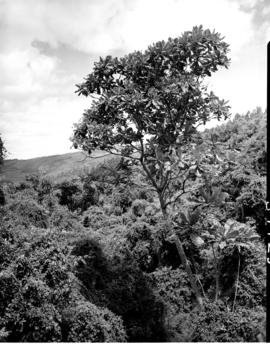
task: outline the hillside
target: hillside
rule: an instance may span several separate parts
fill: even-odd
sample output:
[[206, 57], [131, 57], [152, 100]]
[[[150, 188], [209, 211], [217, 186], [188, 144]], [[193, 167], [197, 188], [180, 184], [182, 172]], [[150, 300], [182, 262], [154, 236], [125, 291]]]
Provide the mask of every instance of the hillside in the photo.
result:
[[60, 181], [63, 179], [79, 175], [79, 174], [87, 171], [98, 164], [111, 157], [111, 155], [100, 157], [105, 153], [98, 151], [96, 151], [93, 156], [97, 156], [97, 158], [87, 158], [84, 153], [80, 152], [70, 153], [60, 155], [56, 155], [23, 160], [14, 159], [10, 160], [5, 160], [0, 175], [0, 181], [9, 182], [18, 182], [24, 179], [26, 175], [39, 173], [40, 174], [51, 178], [55, 181]]

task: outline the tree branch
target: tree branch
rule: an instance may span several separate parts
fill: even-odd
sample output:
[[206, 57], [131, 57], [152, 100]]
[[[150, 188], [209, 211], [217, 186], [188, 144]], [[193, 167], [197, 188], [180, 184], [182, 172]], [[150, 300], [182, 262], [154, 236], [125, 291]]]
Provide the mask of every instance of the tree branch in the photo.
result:
[[143, 143], [142, 139], [140, 139], [141, 149], [141, 155], [140, 159], [139, 159], [142, 165], [142, 166], [148, 177], [152, 183], [152, 184], [155, 188], [158, 193], [159, 193], [159, 188], [156, 182], [152, 176], [148, 168], [144, 162], [144, 157], [145, 155]]

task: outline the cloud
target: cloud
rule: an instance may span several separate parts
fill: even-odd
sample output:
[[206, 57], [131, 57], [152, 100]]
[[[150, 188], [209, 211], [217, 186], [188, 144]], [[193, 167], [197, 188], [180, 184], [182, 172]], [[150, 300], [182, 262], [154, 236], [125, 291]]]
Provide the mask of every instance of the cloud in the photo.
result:
[[31, 106], [39, 103], [46, 98], [53, 96], [69, 98], [74, 92], [76, 83], [78, 76], [61, 69], [59, 59], [54, 56], [49, 57], [41, 54], [35, 49], [31, 47], [23, 51], [14, 51], [7, 54], [0, 54], [0, 73], [1, 77], [0, 92], [0, 115], [6, 112], [19, 111], [24, 112]]
[[11, 157], [24, 158], [43, 156], [68, 152], [72, 144], [69, 139], [71, 137], [73, 124], [77, 122], [83, 112], [89, 105], [89, 100], [85, 98], [84, 99], [74, 98], [68, 102], [64, 99], [53, 97], [48, 97], [36, 105], [30, 106], [27, 110], [19, 111], [7, 112], [0, 117], [0, 127], [4, 135], [3, 137], [7, 145], [6, 146]]
[[270, 7], [270, 5], [269, 0], [232, 0], [235, 1], [239, 4], [239, 9], [247, 13], [253, 14], [252, 15], [253, 24], [258, 28], [259, 28], [264, 25], [269, 23]]
[[4, 24], [4, 29], [1, 34], [1, 38], [5, 41], [5, 45], [1, 49], [7, 51], [17, 48], [23, 49], [35, 39], [50, 43], [53, 47], [57, 47], [61, 43], [66, 44], [74, 48], [88, 53], [103, 54], [122, 45], [121, 39], [113, 35], [114, 29], [114, 17], [124, 9], [124, 1], [120, 0], [104, 1], [106, 2], [82, 0], [77, 1], [69, 0], [64, 2], [57, 0], [50, 1], [46, 0], [32, 0], [22, 1], [18, 0], [8, 1], [1, 1]]
[[[97, 55], [103, 55], [115, 50], [128, 51], [134, 49], [142, 49], [156, 40], [166, 39], [170, 36], [179, 36], [183, 30], [189, 30], [194, 25], [202, 24], [206, 27], [214, 28], [222, 33], [236, 50], [247, 38], [251, 32], [250, 28], [249, 13], [238, 12], [238, 7], [235, 3], [222, 0], [217, 1], [211, 0], [200, 1], [196, 0], [126, 0], [95, 1], [81, 0], [77, 1], [71, 0], [65, 1], [64, 6], [62, 0], [49, 1], [45, 0], [30, 0], [24, 1], [15, 0], [11, 1], [2, 1], [5, 21], [5, 30], [1, 33], [5, 43], [5, 49], [11, 49], [15, 46], [23, 49], [35, 40], [46, 42], [55, 48], [62, 44], [67, 45], [77, 50]], [[5, 37], [9, 38], [8, 43]]]
[[270, 4], [269, 0], [228, 0], [238, 5], [239, 10], [250, 15], [251, 17], [251, 22], [254, 27], [254, 33], [257, 41], [259, 41], [263, 44], [266, 45], [270, 38], [269, 17], [270, 19]]

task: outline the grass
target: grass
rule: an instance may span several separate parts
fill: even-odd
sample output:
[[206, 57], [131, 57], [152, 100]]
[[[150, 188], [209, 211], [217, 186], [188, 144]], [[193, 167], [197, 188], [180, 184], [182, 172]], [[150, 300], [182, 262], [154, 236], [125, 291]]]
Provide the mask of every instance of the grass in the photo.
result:
[[26, 175], [37, 174], [52, 178], [56, 183], [64, 179], [77, 176], [90, 170], [97, 165], [112, 157], [113, 155], [98, 157], [104, 155], [104, 152], [97, 151], [92, 155], [98, 158], [89, 158], [82, 152], [69, 153], [60, 155], [56, 155], [23, 160], [14, 159], [12, 160], [5, 160], [0, 173], [0, 182], [18, 182], [24, 180]]

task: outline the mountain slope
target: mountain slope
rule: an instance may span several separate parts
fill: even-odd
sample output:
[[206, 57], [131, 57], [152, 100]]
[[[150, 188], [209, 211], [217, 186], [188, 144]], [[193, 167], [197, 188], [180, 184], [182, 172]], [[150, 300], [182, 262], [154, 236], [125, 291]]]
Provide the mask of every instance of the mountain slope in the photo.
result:
[[70, 177], [76, 176], [85, 171], [89, 170], [93, 167], [103, 162], [109, 158], [113, 158], [113, 155], [105, 155], [105, 152], [97, 151], [92, 155], [98, 158], [87, 158], [84, 153], [80, 152], [70, 153], [36, 158], [24, 160], [12, 159], [14, 160], [5, 160], [0, 173], [0, 181], [11, 182], [18, 182], [23, 180], [27, 174], [41, 174], [51, 178], [56, 181], [58, 181]]

